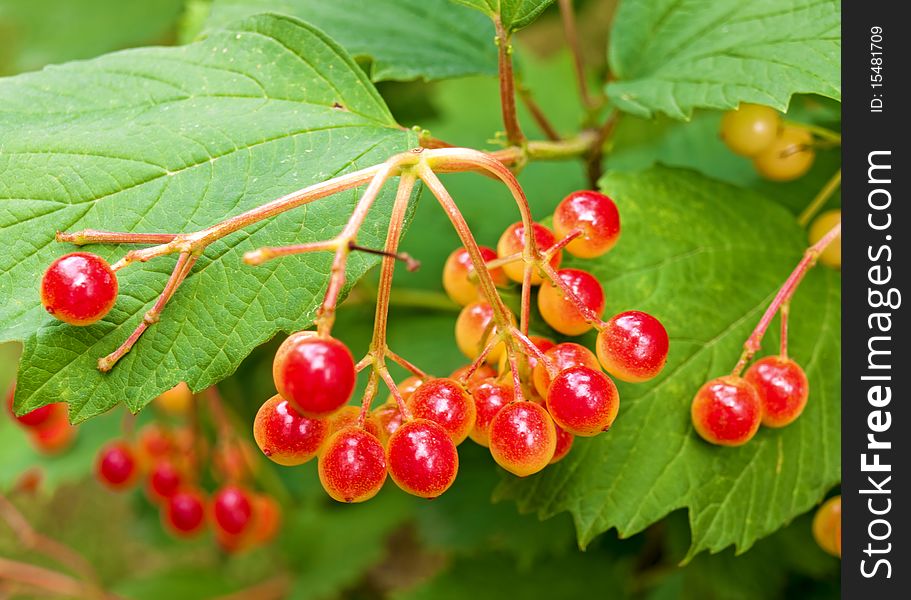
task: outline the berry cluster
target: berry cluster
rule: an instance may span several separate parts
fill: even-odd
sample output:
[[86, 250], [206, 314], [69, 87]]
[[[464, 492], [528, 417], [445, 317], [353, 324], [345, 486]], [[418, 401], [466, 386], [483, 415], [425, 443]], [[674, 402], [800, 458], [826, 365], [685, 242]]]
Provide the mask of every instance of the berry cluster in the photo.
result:
[[826, 553], [840, 558], [842, 552], [841, 541], [841, 495], [829, 498], [817, 509], [812, 524], [812, 534], [817, 543]]
[[729, 149], [736, 154], [751, 158], [755, 169], [761, 177], [774, 181], [791, 181], [804, 175], [813, 164], [815, 157], [813, 136], [808, 129], [797, 125], [782, 122], [781, 115], [771, 107], [743, 103], [737, 110], [726, 112], [722, 118], [720, 133], [722, 139]]
[[21, 416], [16, 416], [13, 410], [13, 405], [15, 390], [15, 383], [7, 393], [7, 408], [10, 415], [19, 425], [25, 428], [34, 447], [47, 454], [55, 454], [63, 451], [71, 445], [75, 438], [77, 429], [69, 424], [67, 405], [63, 403], [53, 403], [33, 410]]

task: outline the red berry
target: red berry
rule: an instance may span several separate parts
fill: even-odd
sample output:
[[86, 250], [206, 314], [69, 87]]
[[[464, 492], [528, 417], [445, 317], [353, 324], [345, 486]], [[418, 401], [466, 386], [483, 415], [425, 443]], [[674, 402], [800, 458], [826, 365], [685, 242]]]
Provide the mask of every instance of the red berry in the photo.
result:
[[754, 387], [741, 377], [731, 375], [714, 379], [704, 384], [697, 393], [691, 405], [691, 418], [697, 433], [707, 441], [714, 444], [726, 446], [739, 446], [752, 439], [759, 427], [761, 419], [761, 403]]
[[[471, 360], [477, 358], [486, 346], [488, 342], [497, 332], [497, 328], [492, 325], [494, 318], [493, 308], [486, 302], [476, 302], [463, 308], [456, 321], [455, 334], [456, 343], [460, 351]], [[486, 358], [488, 363], [495, 364], [505, 352], [505, 344], [501, 342], [495, 346]]]
[[201, 492], [193, 489], [180, 490], [169, 498], [164, 515], [166, 527], [174, 533], [183, 537], [188, 537], [200, 532], [205, 524], [205, 499]]
[[548, 411], [558, 426], [577, 436], [590, 437], [609, 429], [616, 417], [619, 409], [619, 392], [609, 377], [600, 371], [582, 366], [564, 369], [553, 381], [549, 389], [546, 402]]
[[566, 245], [566, 249], [570, 254], [582, 258], [594, 258], [607, 253], [616, 243], [620, 234], [620, 217], [617, 207], [611, 198], [598, 192], [589, 190], [582, 190], [573, 193], [564, 198], [554, 211], [553, 222], [554, 230], [559, 238], [564, 238], [576, 229], [581, 230], [582, 234]]
[[[444, 266], [443, 273], [443, 286], [446, 292], [453, 301], [463, 306], [479, 300], [479, 290], [477, 280], [472, 281], [469, 276], [474, 270], [469, 254], [465, 248], [459, 248], [451, 253]], [[506, 285], [509, 281], [501, 268], [496, 268], [489, 271], [494, 283], [499, 286]], [[496, 252], [491, 248], [480, 246], [479, 250], [484, 261], [488, 262], [497, 258]]]
[[66, 422], [67, 416], [67, 405], [64, 403], [53, 403], [35, 409], [20, 416], [16, 416], [13, 407], [16, 386], [13, 384], [7, 394], [7, 405], [10, 415], [14, 417], [20, 424], [28, 428], [35, 429], [40, 429], [46, 426], [51, 426], [62, 420]]
[[301, 415], [287, 400], [276, 394], [264, 403], [258, 411], [254, 420], [253, 435], [256, 442], [263, 454], [275, 463], [285, 466], [294, 466], [302, 464], [315, 457], [320, 447], [329, 435], [330, 423], [328, 419], [311, 418]]
[[793, 360], [779, 356], [769, 356], [758, 360], [746, 371], [744, 378], [755, 387], [762, 406], [762, 425], [769, 427], [783, 427], [797, 419], [805, 408], [809, 392], [809, 384], [803, 369]]
[[143, 463], [147, 465], [154, 463], [159, 459], [166, 458], [176, 451], [175, 442], [170, 431], [158, 423], [150, 423], [141, 429], [138, 436], [137, 452]]
[[112, 489], [123, 489], [129, 487], [133, 482], [137, 474], [137, 462], [132, 450], [126, 443], [118, 441], [105, 446], [99, 453], [96, 465], [96, 471], [100, 482]]
[[574, 439], [573, 435], [567, 432], [555, 424], [556, 436], [556, 445], [554, 455], [548, 464], [555, 464], [564, 458], [568, 454], [572, 447]]
[[[523, 251], [525, 247], [525, 226], [519, 222], [511, 225], [505, 230], [498, 241], [497, 250], [499, 257], [504, 258]], [[538, 223], [533, 223], [533, 235], [539, 251], [545, 251], [556, 243], [556, 237], [550, 229]], [[503, 266], [503, 270], [510, 279], [517, 282], [523, 282], [525, 263], [520, 260]], [[560, 264], [562, 257], [562, 252], [557, 252], [550, 261], [550, 265], [556, 269]], [[540, 273], [534, 272], [530, 281], [534, 285], [538, 285], [543, 281]]]
[[358, 427], [349, 427], [332, 434], [318, 460], [318, 471], [320, 480], [325, 491], [335, 500], [348, 503], [361, 502], [368, 500], [377, 494], [383, 486], [387, 475], [385, 454], [382, 444], [375, 436]]
[[[542, 284], [538, 297], [539, 310], [544, 321], [558, 332], [569, 336], [581, 335], [593, 327], [593, 323], [587, 321], [571, 299], [565, 296], [561, 288], [549, 281]], [[598, 280], [589, 273], [576, 269], [561, 269], [556, 273], [562, 281], [587, 308], [599, 318], [605, 307], [605, 299], [603, 290]]]
[[103, 318], [115, 304], [118, 288], [118, 282], [115, 274], [107, 262], [97, 255], [81, 252], [77, 252], [60, 257], [49, 266], [44, 275], [41, 284], [41, 301], [48, 313], [63, 321], [72, 325], [82, 326], [91, 324]]
[[372, 414], [380, 426], [380, 439], [384, 444], [388, 442], [388, 438], [400, 427], [403, 422], [403, 416], [395, 400], [390, 400], [385, 403], [374, 410]]
[[424, 419], [414, 419], [403, 424], [390, 438], [387, 444], [387, 458], [389, 474], [398, 486], [407, 493], [424, 498], [435, 498], [447, 490], [455, 480], [458, 470], [458, 454], [455, 445], [446, 431], [434, 422]]
[[416, 390], [408, 402], [409, 408], [415, 418], [430, 420], [442, 426], [449, 434], [456, 446], [466, 439], [474, 426], [476, 418], [476, 408], [472, 399], [458, 383], [447, 378], [430, 379]]
[[554, 455], [556, 447], [556, 432], [554, 422], [543, 406], [532, 402], [514, 402], [500, 410], [491, 423], [489, 430], [490, 451], [495, 461], [506, 470], [518, 476], [523, 477], [540, 471], [550, 462]]
[[273, 376], [276, 387], [280, 395], [291, 402], [298, 411], [309, 417], [327, 416], [346, 404], [352, 395], [356, 379], [354, 359], [349, 349], [337, 339], [317, 337], [314, 332], [299, 332], [286, 339], [278, 349], [273, 364]]
[[238, 535], [245, 531], [251, 521], [253, 514], [253, 508], [249, 493], [240, 487], [233, 485], [228, 485], [218, 490], [213, 498], [213, 516], [215, 524], [223, 531], [230, 535]]
[[475, 424], [470, 434], [471, 439], [480, 445], [487, 447], [489, 443], [489, 426], [495, 415], [505, 406], [514, 400], [514, 392], [513, 387], [498, 383], [493, 379], [488, 379], [477, 384], [470, 390], [476, 407], [477, 415]]
[[841, 495], [827, 499], [817, 510], [812, 521], [812, 531], [814, 539], [821, 548], [830, 555], [841, 557]]
[[162, 499], [169, 498], [175, 494], [182, 484], [182, 477], [180, 473], [170, 461], [162, 460], [156, 464], [149, 475], [148, 488], [153, 498]]
[[76, 432], [76, 428], [70, 425], [66, 418], [52, 418], [49, 422], [45, 423], [41, 428], [35, 429], [31, 429], [29, 432], [31, 440], [38, 450], [45, 454], [51, 455], [59, 453], [68, 448], [75, 438]]
[[597, 337], [596, 346], [597, 354], [603, 368], [611, 375], [625, 382], [640, 382], [648, 380], [658, 375], [666, 363], [669, 349], [669, 341], [667, 332], [659, 320], [645, 312], [637, 311], [628, 311], [616, 315], [609, 320]]
[[259, 544], [265, 544], [273, 540], [278, 533], [280, 528], [282, 514], [281, 507], [275, 499], [270, 496], [262, 494], [257, 494], [253, 498], [255, 522], [251, 532], [251, 542]]
[[[566, 342], [554, 346], [545, 352], [545, 356], [552, 362], [558, 373], [571, 367], [578, 366], [586, 366], [595, 370], [600, 370], [598, 359], [588, 348], [576, 343]], [[545, 366], [541, 363], [537, 363], [532, 372], [533, 382], [535, 389], [542, 398], [546, 398], [551, 381]]]

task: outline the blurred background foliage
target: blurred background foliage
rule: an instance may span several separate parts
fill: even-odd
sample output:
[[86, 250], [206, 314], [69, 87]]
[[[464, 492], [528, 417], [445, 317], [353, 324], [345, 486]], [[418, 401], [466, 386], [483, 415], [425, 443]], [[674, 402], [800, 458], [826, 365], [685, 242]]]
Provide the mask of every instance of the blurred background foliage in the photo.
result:
[[[0, 419], [0, 491], [20, 509], [34, 528], [76, 549], [95, 567], [109, 590], [126, 598], [175, 600], [219, 597], [320, 599], [343, 598], [448, 599], [504, 597], [698, 599], [835, 598], [838, 594], [839, 563], [814, 545], [807, 514], [737, 557], [732, 549], [680, 564], [690, 543], [686, 516], [681, 510], [630, 539], [619, 540], [613, 530], [600, 536], [583, 552], [577, 548], [572, 521], [566, 513], [543, 522], [531, 515], [519, 515], [513, 503], [491, 503], [491, 495], [502, 475], [485, 450], [469, 443], [462, 446], [458, 483], [443, 497], [428, 503], [406, 495], [390, 484], [371, 502], [354, 506], [335, 505], [319, 487], [315, 462], [291, 470], [262, 463], [260, 481], [284, 501], [284, 525], [275, 544], [238, 555], [225, 555], [208, 536], [191, 542], [174, 540], [162, 530], [157, 510], [140, 491], [117, 494], [106, 491], [91, 477], [95, 453], [106, 441], [118, 437], [127, 418], [120, 410], [82, 424], [75, 446], [52, 459], [36, 452], [5, 412]], [[207, 0], [0, 0], [0, 75], [10, 75], [129, 47], [179, 43], [207, 17]], [[717, 135], [720, 113], [703, 111], [688, 122], [623, 117], [607, 157], [607, 169], [636, 171], [657, 163], [690, 168], [743, 187], [755, 188], [798, 214], [840, 162], [838, 149], [821, 152], [810, 174], [791, 184], [772, 184], [758, 178], [748, 161], [727, 152]], [[389, 344], [407, 356], [418, 356], [437, 373], [447, 373], [465, 362], [450, 339], [458, 309], [439, 296], [441, 265], [458, 240], [434, 202], [421, 202], [416, 218], [423, 224], [405, 236], [404, 249], [422, 261], [419, 272], [397, 274], [398, 303], [392, 308]], [[482, 76], [437, 82], [385, 82], [377, 85], [401, 124], [417, 124], [449, 142], [479, 148], [494, 148], [491, 138], [501, 127], [496, 80]], [[575, 99], [570, 58], [564, 48], [560, 19], [553, 8], [518, 37], [519, 76], [560, 131], [575, 131], [583, 115]], [[494, 182], [477, 176], [449, 175], [445, 181], [482, 244], [493, 246], [504, 227], [518, 218], [505, 190]], [[278, 339], [254, 352], [220, 388], [238, 423], [251, 423], [257, 407], [272, 393], [271, 362]], [[586, 186], [582, 166], [574, 162], [532, 164], [520, 175], [537, 217], [547, 215], [567, 192]], [[606, 70], [604, 50], [615, 1], [577, 2], [583, 55], [597, 72]], [[373, 315], [371, 280], [367, 277], [342, 308], [335, 334], [355, 350], [367, 347]], [[789, 115], [838, 129], [839, 105], [814, 97], [796, 97]], [[51, 567], [49, 560], [25, 548], [4, 523], [0, 523], [0, 556]], [[0, 345], [0, 389], [5, 390], [14, 377], [19, 347]], [[44, 597], [0, 581], [0, 597]], [[136, 426], [163, 417], [147, 410], [138, 416]], [[525, 113], [519, 114], [533, 138], [541, 136]]]

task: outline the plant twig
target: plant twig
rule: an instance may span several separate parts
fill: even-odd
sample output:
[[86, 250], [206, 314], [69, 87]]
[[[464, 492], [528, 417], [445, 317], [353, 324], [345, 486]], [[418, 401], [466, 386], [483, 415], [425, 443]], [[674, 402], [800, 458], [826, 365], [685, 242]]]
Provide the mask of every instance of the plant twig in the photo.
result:
[[842, 172], [840, 168], [837, 171], [817, 194], [807, 207], [802, 212], [798, 218], [798, 224], [805, 227], [816, 214], [825, 204], [838, 188], [841, 184]]
[[515, 99], [515, 80], [512, 62], [512, 49], [510, 36], [502, 24], [501, 20], [498, 15], [494, 20], [498, 53], [498, 66], [502, 115], [507, 139], [512, 145], [523, 146], [526, 140], [518, 121]]
[[566, 42], [570, 49], [573, 59], [577, 84], [581, 101], [585, 108], [590, 109], [595, 108], [595, 103], [589, 94], [582, 54], [580, 49], [572, 0], [559, 0], [559, 7], [563, 25]]

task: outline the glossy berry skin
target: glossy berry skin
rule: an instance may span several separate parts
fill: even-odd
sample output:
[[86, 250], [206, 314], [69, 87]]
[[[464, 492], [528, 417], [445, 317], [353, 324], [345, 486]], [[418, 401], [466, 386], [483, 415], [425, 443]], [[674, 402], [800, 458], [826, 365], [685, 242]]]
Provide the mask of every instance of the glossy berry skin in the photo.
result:
[[213, 519], [217, 527], [229, 535], [238, 535], [245, 531], [250, 524], [253, 516], [253, 508], [250, 494], [242, 488], [235, 485], [228, 485], [218, 490], [212, 500], [212, 509]]
[[204, 497], [201, 492], [193, 489], [185, 489], [177, 492], [169, 498], [164, 514], [164, 520], [168, 529], [177, 535], [183, 537], [189, 537], [202, 531], [205, 525], [205, 518], [206, 514]]
[[791, 423], [799, 417], [806, 405], [809, 393], [809, 385], [805, 372], [794, 360], [778, 356], [768, 356], [755, 361], [746, 372], [743, 377], [753, 385], [761, 402], [762, 412], [761, 424], [773, 428], [783, 427]]
[[515, 402], [498, 411], [491, 424], [489, 430], [489, 448], [494, 459], [501, 467], [521, 478], [540, 471], [551, 461], [555, 453], [557, 437], [554, 422], [544, 407], [539, 404], [531, 402]]
[[[358, 422], [361, 410], [360, 406], [346, 405], [330, 417], [330, 421], [329, 436], [340, 430], [352, 426], [358, 426]], [[363, 428], [369, 433], [382, 440], [381, 424], [371, 412], [367, 412]]]
[[[542, 317], [549, 326], [562, 334], [572, 336], [581, 335], [592, 328], [593, 324], [588, 322], [573, 302], [565, 296], [561, 288], [549, 281], [542, 284], [538, 296], [538, 306]], [[562, 269], [557, 272], [558, 276], [582, 303], [599, 318], [605, 307], [605, 298], [602, 286], [590, 273], [577, 269]]]
[[582, 258], [593, 258], [603, 255], [612, 249], [619, 238], [621, 230], [619, 211], [611, 198], [598, 192], [590, 190], [580, 190], [565, 197], [554, 211], [553, 224], [556, 235], [561, 239], [578, 229], [583, 233], [564, 247], [572, 255]]
[[[455, 333], [456, 343], [460, 351], [470, 359], [475, 359], [483, 350], [487, 342], [497, 331], [496, 327], [491, 327], [488, 334], [488, 329], [494, 318], [493, 308], [487, 302], [475, 302], [463, 308], [456, 321]], [[505, 345], [501, 342], [494, 347], [487, 357], [487, 362], [494, 365], [505, 352]]]
[[747, 157], [755, 156], [769, 147], [775, 140], [778, 134], [781, 121], [779, 113], [773, 109], [766, 106], [746, 103], [742, 103], [737, 110], [726, 112], [722, 118], [720, 133], [722, 140], [729, 149], [736, 154]]
[[546, 401], [547, 408], [556, 425], [574, 435], [585, 437], [591, 437], [609, 429], [618, 414], [619, 406], [619, 393], [611, 379], [599, 370], [579, 366], [563, 370], [550, 385]]
[[555, 424], [556, 438], [556, 443], [554, 455], [548, 464], [550, 465], [558, 462], [564, 458], [571, 450], [575, 436], [559, 427], [559, 426]]
[[265, 456], [275, 463], [285, 466], [294, 466], [302, 464], [314, 458], [330, 432], [330, 419], [313, 418], [307, 417], [298, 412], [290, 403], [279, 395], [275, 395], [260, 407], [254, 420], [253, 435], [258, 446]]
[[319, 478], [325, 491], [336, 501], [348, 503], [364, 502], [377, 494], [384, 484], [387, 474], [385, 451], [380, 441], [373, 435], [358, 427], [348, 427], [337, 432], [330, 437], [318, 460], [318, 468]]
[[151, 496], [155, 499], [167, 499], [174, 495], [180, 488], [183, 482], [183, 479], [180, 473], [170, 461], [159, 461], [152, 469], [149, 475], [148, 484], [148, 490]]
[[[566, 342], [554, 346], [545, 352], [545, 356], [554, 364], [558, 373], [571, 367], [578, 366], [586, 366], [597, 371], [600, 367], [597, 357], [587, 348], [579, 344]], [[547, 371], [543, 364], [537, 363], [532, 372], [532, 378], [535, 389], [542, 398], [546, 398], [551, 381]]]
[[841, 557], [841, 495], [827, 499], [817, 510], [812, 521], [812, 530], [813, 536], [818, 545], [827, 553], [834, 556]]
[[[465, 248], [459, 248], [451, 253], [444, 266], [443, 273], [443, 287], [449, 297], [458, 304], [465, 306], [479, 299], [479, 289], [477, 281], [469, 279], [469, 275], [474, 271], [470, 256]], [[496, 286], [503, 286], [507, 284], [508, 280], [502, 268], [496, 268], [489, 271]], [[483, 246], [479, 246], [480, 253], [485, 262], [489, 262], [497, 258], [497, 254], [493, 249]]]
[[104, 447], [99, 453], [96, 464], [96, 473], [100, 482], [111, 489], [120, 490], [127, 488], [134, 482], [138, 472], [137, 460], [131, 448], [125, 442], [113, 442]]
[[754, 157], [753, 161], [754, 167], [761, 177], [769, 180], [782, 182], [796, 179], [807, 173], [813, 164], [815, 157], [812, 136], [807, 130], [800, 127], [790, 126], [785, 126], [771, 145]]
[[[493, 367], [486, 363], [479, 366], [468, 378], [465, 383], [470, 387], [486, 379], [497, 376], [497, 372]], [[457, 369], [451, 373], [450, 378], [457, 381], [461, 381], [465, 372], [469, 369], [471, 365], [466, 365]], [[505, 357], [505, 353], [503, 353], [500, 358], [501, 364]]]
[[424, 419], [414, 419], [403, 424], [390, 438], [387, 444], [387, 459], [389, 474], [398, 487], [409, 494], [430, 499], [439, 496], [451, 486], [457, 476], [459, 460], [456, 447], [448, 433], [442, 427], [431, 421]]
[[514, 390], [511, 386], [498, 383], [495, 379], [489, 379], [474, 385], [471, 389], [472, 398], [476, 407], [477, 415], [474, 426], [469, 434], [472, 440], [480, 445], [485, 447], [489, 446], [489, 427], [492, 420], [501, 409], [514, 400]]
[[761, 405], [758, 395], [752, 385], [741, 377], [730, 375], [711, 380], [702, 386], [695, 396], [691, 406], [691, 416], [694, 427], [699, 435], [708, 442], [724, 446], [740, 446], [752, 439], [759, 427], [761, 420]]
[[415, 391], [408, 402], [409, 407], [414, 418], [431, 420], [445, 429], [456, 446], [465, 440], [474, 427], [476, 419], [476, 408], [474, 402], [461, 385], [449, 378], [439, 378], [428, 381]]
[[[841, 222], [841, 209], [833, 209], [822, 213], [814, 220], [809, 229], [808, 234], [810, 245], [814, 245], [829, 231], [837, 224]], [[819, 262], [833, 269], [840, 269], [841, 265], [841, 233], [822, 251], [818, 258]]]
[[616, 315], [609, 320], [597, 337], [596, 348], [598, 358], [604, 370], [616, 378], [626, 382], [641, 382], [651, 379], [660, 373], [667, 361], [669, 342], [667, 331], [658, 319], [644, 312], [638, 311], [628, 311]]
[[48, 313], [60, 320], [72, 325], [83, 326], [97, 322], [109, 312], [116, 300], [118, 289], [118, 283], [115, 273], [104, 259], [94, 254], [78, 252], [60, 257], [49, 266], [44, 275], [41, 284], [41, 301]]
[[192, 406], [193, 398], [193, 394], [189, 387], [185, 382], [181, 382], [174, 387], [164, 392], [157, 397], [155, 401], [155, 406], [163, 412], [171, 415], [178, 416], [187, 415]]
[[347, 404], [353, 392], [356, 378], [354, 359], [349, 349], [337, 339], [317, 337], [313, 332], [298, 332], [286, 339], [278, 349], [273, 364], [273, 377], [279, 395], [290, 401], [297, 410], [308, 417], [325, 417]]
[[380, 426], [380, 434], [379, 439], [386, 445], [390, 436], [403, 424], [403, 416], [395, 400], [390, 400], [373, 410], [372, 414]]
[[[497, 246], [497, 252], [499, 257], [503, 258], [523, 251], [525, 244], [525, 226], [519, 222], [509, 226], [500, 237]], [[538, 250], [544, 252], [556, 243], [556, 237], [550, 229], [538, 223], [533, 223], [533, 234]], [[523, 280], [525, 263], [520, 260], [503, 266], [503, 270], [508, 278], [520, 284]], [[556, 253], [550, 261], [550, 265], [554, 268], [558, 268], [562, 258], [562, 251]], [[541, 273], [535, 272], [532, 276], [531, 281], [532, 285], [539, 285], [542, 281]]]

